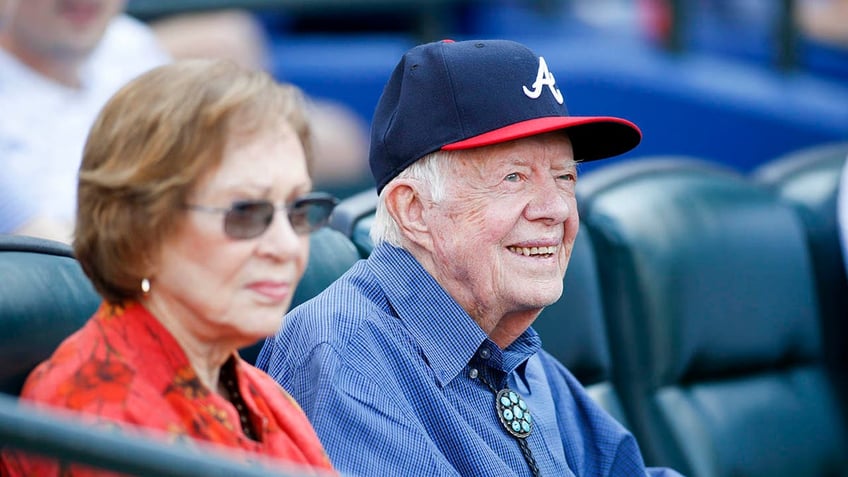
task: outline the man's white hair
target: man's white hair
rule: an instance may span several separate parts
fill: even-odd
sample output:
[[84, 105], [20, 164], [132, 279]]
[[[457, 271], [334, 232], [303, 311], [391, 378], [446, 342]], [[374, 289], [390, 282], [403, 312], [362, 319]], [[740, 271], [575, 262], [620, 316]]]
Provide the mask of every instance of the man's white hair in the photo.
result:
[[448, 161], [454, 160], [458, 152], [440, 150], [429, 154], [416, 161], [406, 168], [386, 185], [380, 195], [377, 204], [375, 218], [370, 231], [371, 240], [375, 246], [383, 241], [398, 247], [402, 247], [402, 237], [399, 226], [388, 212], [385, 203], [385, 193], [389, 184], [400, 179], [414, 179], [430, 189], [428, 191], [432, 202], [439, 202], [444, 199], [446, 193], [447, 167]]

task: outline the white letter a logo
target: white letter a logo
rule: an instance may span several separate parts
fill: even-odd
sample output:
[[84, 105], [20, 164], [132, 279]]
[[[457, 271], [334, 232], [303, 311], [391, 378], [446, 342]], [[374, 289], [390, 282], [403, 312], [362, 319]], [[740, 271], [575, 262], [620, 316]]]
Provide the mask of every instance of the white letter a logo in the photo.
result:
[[539, 59], [539, 66], [536, 79], [532, 86], [532, 90], [528, 89], [527, 86], [523, 86], [523, 90], [525, 95], [532, 99], [536, 99], [540, 97], [543, 86], [547, 86], [549, 88], [555, 99], [559, 104], [563, 104], [563, 98], [561, 93], [557, 87], [556, 87], [554, 75], [549, 71], [544, 58], [540, 56]]

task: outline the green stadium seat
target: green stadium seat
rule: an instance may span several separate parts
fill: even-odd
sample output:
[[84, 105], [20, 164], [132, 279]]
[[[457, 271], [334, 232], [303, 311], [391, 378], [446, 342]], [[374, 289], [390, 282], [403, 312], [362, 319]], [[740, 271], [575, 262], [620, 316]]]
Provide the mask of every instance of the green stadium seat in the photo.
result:
[[373, 222], [378, 200], [376, 189], [372, 187], [341, 201], [336, 207], [331, 217], [329, 226], [345, 235], [352, 241], [363, 258], [367, 258], [373, 248], [373, 244], [370, 238], [370, 227]]
[[74, 257], [70, 245], [43, 239], [21, 236], [0, 235], [0, 364], [0, 392], [12, 395], [18, 395], [29, 372], [40, 362], [50, 356], [59, 343], [82, 326], [96, 310], [101, 300]]
[[804, 221], [808, 244], [816, 276], [818, 296], [822, 317], [825, 356], [829, 367], [839, 387], [843, 402], [843, 409], [848, 409], [848, 283], [842, 249], [840, 245], [837, 212], [837, 196], [841, 173], [848, 156], [848, 142], [823, 144], [782, 155], [754, 170], [751, 175], [755, 181], [769, 188], [781, 198], [796, 208]]
[[643, 159], [614, 164], [585, 175], [578, 184], [580, 213], [595, 247], [612, 359], [613, 379], [627, 417], [649, 464], [669, 466], [693, 477], [848, 476], [848, 447], [834, 388], [823, 363], [814, 272], [802, 222], [795, 210], [745, 177], [707, 162], [684, 158]]

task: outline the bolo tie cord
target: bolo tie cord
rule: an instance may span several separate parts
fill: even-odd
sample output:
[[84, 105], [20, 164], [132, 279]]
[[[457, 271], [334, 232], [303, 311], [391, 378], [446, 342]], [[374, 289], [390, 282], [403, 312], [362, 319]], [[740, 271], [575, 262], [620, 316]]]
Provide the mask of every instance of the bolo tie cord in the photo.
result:
[[[509, 424], [502, 418], [502, 412], [497, 404], [500, 399], [504, 396], [517, 395], [507, 387], [503, 390], [499, 391], [485, 378], [483, 372], [477, 372], [476, 376], [496, 397], [496, 409], [499, 413], [499, 418], [510, 435], [514, 437], [518, 444], [523, 456], [529, 467], [534, 477], [540, 477], [541, 474], [527, 442], [525, 438], [530, 434], [529, 421], [526, 432], [522, 433], [510, 428]], [[530, 414], [527, 412], [528, 420]], [[523, 402], [518, 398], [519, 402]]]

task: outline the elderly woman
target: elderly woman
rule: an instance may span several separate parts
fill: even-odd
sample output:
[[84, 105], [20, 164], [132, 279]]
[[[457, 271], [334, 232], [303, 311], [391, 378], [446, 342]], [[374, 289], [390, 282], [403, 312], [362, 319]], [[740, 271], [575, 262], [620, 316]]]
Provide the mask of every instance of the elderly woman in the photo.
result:
[[[195, 438], [226, 446], [252, 460], [266, 456], [300, 465], [332, 470], [326, 454], [301, 409], [273, 380], [241, 359], [237, 350], [277, 331], [308, 260], [309, 233], [325, 223], [336, 201], [329, 196], [313, 193], [307, 167], [310, 140], [301, 98], [295, 87], [276, 84], [266, 73], [249, 72], [227, 62], [195, 60], [166, 65], [141, 76], [119, 91], [102, 110], [89, 135], [79, 175], [77, 225], [73, 246], [80, 262], [104, 300], [93, 317], [30, 375], [21, 395], [25, 399], [81, 412], [100, 422], [119, 422], [159, 430], [169, 439]], [[11, 475], [51, 475], [67, 469], [57, 462], [10, 452], [3, 457]]]

